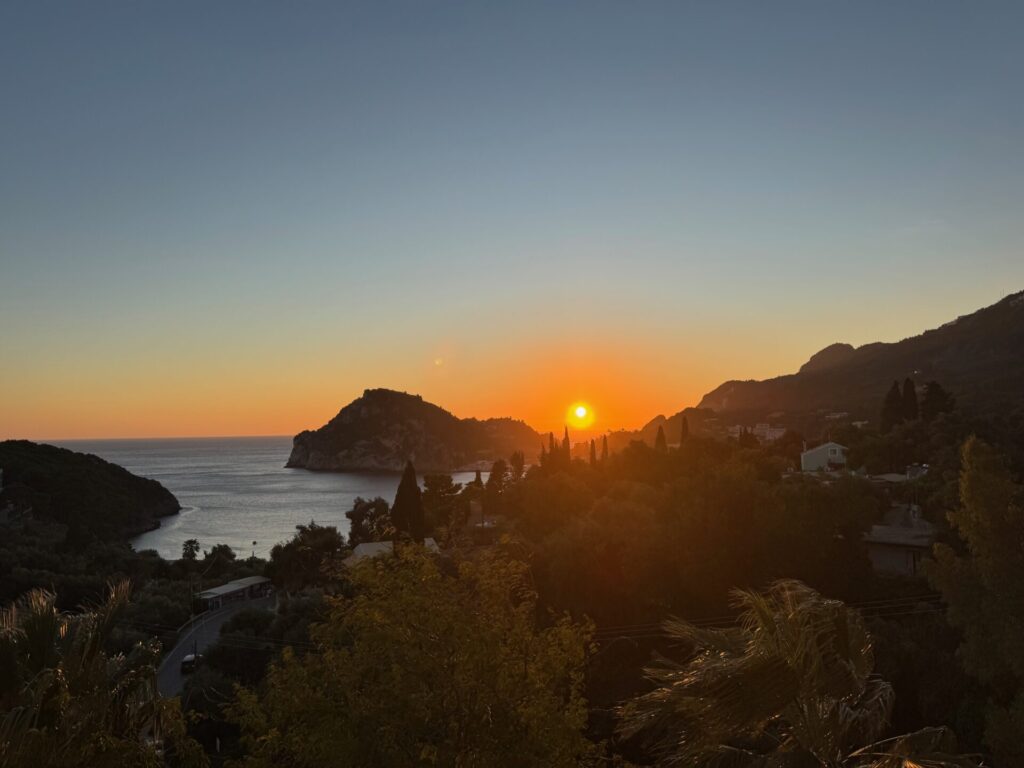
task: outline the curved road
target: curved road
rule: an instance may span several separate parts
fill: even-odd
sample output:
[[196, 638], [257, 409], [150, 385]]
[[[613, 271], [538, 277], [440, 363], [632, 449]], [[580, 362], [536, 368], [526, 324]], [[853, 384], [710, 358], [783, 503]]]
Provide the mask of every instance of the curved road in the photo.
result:
[[182, 635], [178, 642], [162, 661], [158, 671], [158, 691], [164, 697], [178, 696], [183, 689], [185, 677], [181, 672], [181, 664], [183, 657], [197, 650], [201, 654], [218, 639], [222, 627], [234, 614], [244, 609], [274, 609], [276, 599], [275, 595], [234, 603], [203, 615], [190, 630]]

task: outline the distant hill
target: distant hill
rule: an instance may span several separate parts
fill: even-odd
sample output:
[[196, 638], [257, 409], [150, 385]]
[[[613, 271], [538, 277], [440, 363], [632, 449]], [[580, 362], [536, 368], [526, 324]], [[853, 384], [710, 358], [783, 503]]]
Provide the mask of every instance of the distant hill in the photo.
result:
[[178, 513], [180, 505], [174, 495], [156, 481], [134, 475], [122, 467], [90, 454], [79, 453], [63, 448], [21, 440], [0, 441], [0, 467], [3, 471], [3, 488], [0, 492], [0, 511], [12, 505], [19, 514], [29, 510], [33, 519], [55, 522], [77, 530], [79, 537], [91, 535], [125, 539], [159, 526], [159, 517]]
[[[713, 431], [718, 425], [717, 415], [709, 409], [695, 408], [690, 407], [669, 416], [659, 415], [653, 418], [638, 430], [619, 430], [607, 433], [609, 452], [615, 453], [623, 449], [632, 441], [641, 441], [650, 446], [654, 445], [659, 427], [663, 428], [669, 446], [680, 443], [683, 416], [687, 419], [688, 433], [696, 436]], [[585, 444], [577, 447], [574, 455], [586, 459], [589, 450]], [[600, 445], [600, 437], [596, 443]]]
[[523, 450], [529, 459], [536, 454], [541, 443], [540, 435], [523, 422], [506, 418], [481, 420], [460, 418], [416, 395], [384, 389], [371, 389], [345, 407], [323, 427], [314, 431], [305, 431], [295, 436], [292, 451], [286, 466], [315, 470], [338, 471], [377, 470], [400, 471], [411, 458], [419, 472], [448, 472], [477, 461], [507, 458], [515, 450]]
[[826, 411], [847, 411], [851, 418], [877, 419], [883, 396], [893, 381], [910, 377], [919, 385], [934, 379], [956, 395], [958, 402], [968, 404], [979, 413], [996, 409], [1015, 410], [1024, 407], [1024, 292], [1014, 293], [995, 304], [913, 337], [894, 343], [872, 343], [856, 348], [846, 344], [833, 344], [817, 353], [796, 373], [762, 381], [728, 381], [704, 396], [699, 405], [735, 419], [767, 418], [770, 414], [785, 413], [788, 422], [793, 418]]

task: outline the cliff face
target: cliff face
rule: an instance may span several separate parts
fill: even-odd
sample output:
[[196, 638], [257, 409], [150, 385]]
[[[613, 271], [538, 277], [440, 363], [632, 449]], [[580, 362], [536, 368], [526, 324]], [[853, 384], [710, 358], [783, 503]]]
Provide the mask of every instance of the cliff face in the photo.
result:
[[122, 467], [95, 456], [49, 445], [20, 440], [0, 441], [0, 466], [4, 471], [4, 487], [0, 497], [0, 509], [9, 502], [20, 509], [31, 509], [33, 518], [55, 522], [77, 530], [80, 535], [126, 539], [158, 526], [160, 517], [176, 514], [181, 508], [174, 495], [155, 480], [137, 476]]
[[816, 354], [796, 373], [762, 381], [728, 381], [703, 397], [699, 407], [759, 417], [777, 411], [793, 414], [838, 409], [859, 418], [876, 419], [884, 394], [893, 381], [909, 377], [920, 385], [934, 379], [956, 395], [958, 400], [979, 409], [1019, 409], [1024, 407], [1024, 291], [1010, 296], [995, 304], [914, 337], [894, 343], [871, 343], [858, 348], [836, 343]]
[[321, 429], [303, 432], [295, 436], [287, 467], [324, 471], [401, 471], [410, 458], [419, 472], [449, 472], [473, 462], [508, 457], [513, 451], [522, 450], [532, 457], [540, 444], [541, 436], [524, 423], [508, 419], [461, 419], [415, 395], [383, 389], [365, 390], [362, 396], [345, 407]]

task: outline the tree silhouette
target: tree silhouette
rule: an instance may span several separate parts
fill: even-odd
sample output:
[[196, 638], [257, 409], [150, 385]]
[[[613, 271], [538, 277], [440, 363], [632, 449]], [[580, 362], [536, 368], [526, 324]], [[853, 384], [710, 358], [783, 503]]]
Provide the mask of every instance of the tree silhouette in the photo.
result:
[[655, 440], [655, 450], [658, 452], [663, 453], [667, 452], [667, 443], [663, 425], [659, 425]]
[[880, 420], [881, 432], [888, 432], [896, 425], [903, 421], [903, 396], [898, 382], [894, 381], [886, 395], [883, 404]]
[[609, 455], [607, 435], [602, 436], [601, 461], [604, 464], [607, 460]]
[[354, 500], [352, 508], [344, 513], [350, 522], [348, 540], [350, 545], [354, 546], [361, 543], [381, 541], [393, 538], [395, 534], [395, 530], [388, 502], [382, 498], [366, 499], [358, 497]]
[[689, 434], [689, 428], [687, 416], [683, 415], [681, 420], [680, 437], [680, 445], [688, 440]]
[[424, 514], [421, 494], [412, 460], [408, 461], [399, 484], [394, 503], [391, 510], [391, 517], [397, 535], [406, 536], [414, 541], [422, 543], [424, 539]]
[[191, 561], [196, 561], [200, 549], [200, 544], [198, 540], [194, 538], [190, 538], [183, 542], [182, 549], [182, 560]]
[[919, 416], [919, 410], [916, 389], [913, 381], [909, 377], [904, 380], [902, 395], [902, 411], [903, 419], [907, 421], [916, 421]]
[[924, 388], [924, 394], [920, 404], [920, 415], [923, 420], [931, 422], [938, 414], [952, 411], [955, 405], [955, 398], [949, 393], [936, 381], [932, 380], [927, 383]]
[[519, 481], [524, 476], [525, 460], [525, 454], [521, 451], [514, 451], [511, 456], [509, 463], [511, 470], [511, 480], [515, 482]]
[[594, 439], [590, 439], [590, 447], [589, 460], [591, 468], [597, 466], [597, 457], [596, 444]]

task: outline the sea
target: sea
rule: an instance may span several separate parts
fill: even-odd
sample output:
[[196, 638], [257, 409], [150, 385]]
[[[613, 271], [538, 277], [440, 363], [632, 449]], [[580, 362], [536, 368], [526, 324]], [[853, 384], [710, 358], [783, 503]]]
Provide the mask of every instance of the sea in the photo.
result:
[[[161, 518], [161, 526], [132, 540], [135, 550], [153, 549], [167, 559], [179, 558], [183, 542], [194, 537], [205, 551], [215, 544], [228, 544], [240, 556], [268, 556], [273, 545], [290, 539], [298, 525], [314, 521], [320, 525], [333, 525], [346, 535], [349, 527], [345, 514], [357, 497], [371, 498], [379, 496], [392, 503], [400, 480], [400, 473], [372, 472], [327, 473], [284, 468], [293, 443], [290, 436], [259, 437], [89, 440], [63, 441], [57, 444], [75, 451], [94, 454], [106, 460], [121, 465], [133, 473], [159, 481], [176, 496], [183, 509], [177, 515]], [[453, 473], [455, 482], [470, 482], [475, 473]]]

